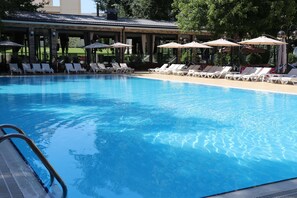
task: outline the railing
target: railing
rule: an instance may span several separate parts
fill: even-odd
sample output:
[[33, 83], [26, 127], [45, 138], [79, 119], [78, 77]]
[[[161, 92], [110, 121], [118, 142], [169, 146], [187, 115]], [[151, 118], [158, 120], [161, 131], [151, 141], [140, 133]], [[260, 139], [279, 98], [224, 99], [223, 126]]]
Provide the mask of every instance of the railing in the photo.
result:
[[[15, 138], [21, 139], [25, 141], [40, 160], [49, 172], [50, 176], [50, 187], [53, 184], [55, 177], [61, 186], [63, 191], [62, 196], [62, 198], [66, 198], [67, 196], [67, 186], [59, 175], [55, 170], [44, 156], [42, 153], [31, 139], [27, 137], [24, 131], [13, 125], [6, 124], [4, 125], [0, 125], [0, 130], [6, 135], [1, 136], [0, 139], [0, 143], [4, 141], [5, 140]], [[12, 129], [18, 132], [19, 133], [7, 134], [4, 129]]]

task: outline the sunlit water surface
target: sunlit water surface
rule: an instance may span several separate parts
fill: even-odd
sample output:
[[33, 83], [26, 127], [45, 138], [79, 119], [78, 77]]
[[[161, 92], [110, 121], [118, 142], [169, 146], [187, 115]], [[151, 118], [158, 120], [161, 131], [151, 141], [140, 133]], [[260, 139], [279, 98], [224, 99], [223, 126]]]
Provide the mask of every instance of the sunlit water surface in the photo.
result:
[[[103, 75], [99, 76], [48, 76], [0, 78], [1, 123], [12, 123], [25, 130], [41, 149], [65, 181], [69, 189], [69, 197], [141, 198], [188, 198], [199, 197], [290, 178], [297, 176], [297, 97], [292, 95], [278, 94], [163, 81], [118, 76]], [[34, 165], [40, 166], [37, 161], [32, 159]]]

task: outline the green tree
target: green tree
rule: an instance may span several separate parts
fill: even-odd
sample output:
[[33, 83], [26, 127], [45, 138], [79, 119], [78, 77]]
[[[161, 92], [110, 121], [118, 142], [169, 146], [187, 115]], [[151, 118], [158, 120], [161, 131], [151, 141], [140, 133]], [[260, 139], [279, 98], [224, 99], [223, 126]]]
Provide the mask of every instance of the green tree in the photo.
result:
[[178, 13], [176, 17], [180, 28], [187, 31], [191, 30], [198, 31], [204, 29], [211, 31], [215, 34], [220, 35], [226, 33], [231, 37], [243, 37], [248, 33], [252, 36], [254, 36], [265, 33], [272, 34], [276, 34], [278, 30], [280, 30], [281, 26], [287, 26], [296, 23], [296, 12], [297, 0], [240, 0], [242, 1], [234, 0], [174, 0], [173, 5], [174, 11]]
[[1, 1], [0, 12], [0, 19], [4, 18], [6, 15], [19, 11], [35, 11], [39, 8], [41, 8], [48, 3], [44, 0], [43, 1], [43, 2], [37, 4], [33, 2], [35, 1], [33, 0], [3, 0]]

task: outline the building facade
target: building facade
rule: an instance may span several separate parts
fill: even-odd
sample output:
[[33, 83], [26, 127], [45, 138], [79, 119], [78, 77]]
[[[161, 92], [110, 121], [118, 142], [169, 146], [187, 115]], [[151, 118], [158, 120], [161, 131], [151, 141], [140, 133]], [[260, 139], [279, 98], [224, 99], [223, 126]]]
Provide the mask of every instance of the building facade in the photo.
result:
[[[81, 0], [60, 0], [60, 5], [58, 6], [54, 6], [53, 4], [53, 0], [46, 0], [47, 4], [41, 9], [39, 10], [46, 12], [46, 13], [57, 14], [81, 14]], [[34, 0], [35, 3], [41, 3], [44, 1], [42, 0]]]
[[[119, 18], [116, 20], [108, 20], [107, 18], [94, 16], [57, 14], [22, 12], [8, 17], [2, 21], [3, 27], [1, 31], [2, 38], [9, 38], [10, 40], [25, 45], [20, 49], [13, 49], [12, 56], [22, 57], [22, 62], [28, 62], [32, 63], [39, 62], [47, 62], [56, 67], [56, 63], [62, 59], [67, 62], [70, 61], [80, 61], [87, 64], [91, 62], [109, 62], [113, 60], [141, 65], [149, 65], [153, 66], [162, 64], [173, 60], [177, 57], [181, 57], [181, 51], [174, 49], [163, 49], [157, 48], [158, 45], [172, 41], [185, 43], [196, 39], [202, 41], [208, 39], [210, 35], [206, 32], [194, 33], [195, 32], [184, 33], [179, 30], [177, 25], [173, 22], [145, 20], [146, 19], [131, 19]], [[83, 46], [96, 42], [111, 44], [117, 42], [128, 43], [133, 46], [127, 49], [91, 50], [84, 50]], [[15, 60], [8, 59], [4, 62], [10, 62]]]

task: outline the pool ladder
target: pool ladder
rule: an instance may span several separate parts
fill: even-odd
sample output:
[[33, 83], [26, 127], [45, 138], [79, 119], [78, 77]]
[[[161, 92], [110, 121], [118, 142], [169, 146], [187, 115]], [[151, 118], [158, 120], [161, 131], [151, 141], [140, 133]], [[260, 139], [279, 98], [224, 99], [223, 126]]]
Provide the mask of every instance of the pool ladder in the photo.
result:
[[[50, 175], [50, 186], [52, 186], [54, 182], [54, 179], [56, 179], [59, 183], [61, 186], [63, 191], [62, 196], [62, 198], [66, 198], [67, 196], [67, 187], [63, 180], [62, 179], [52, 166], [45, 157], [32, 140], [26, 135], [24, 131], [17, 127], [13, 125], [7, 124], [3, 124], [5, 125], [0, 125], [0, 130], [6, 135], [4, 135], [0, 137], [0, 143], [8, 139], [16, 138], [24, 140], [44, 165], [48, 171]], [[12, 129], [16, 131], [18, 133], [7, 134], [4, 129]]]

